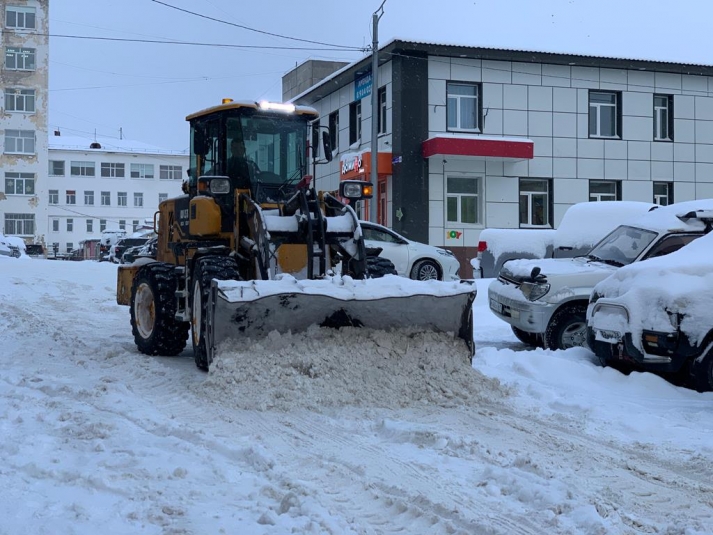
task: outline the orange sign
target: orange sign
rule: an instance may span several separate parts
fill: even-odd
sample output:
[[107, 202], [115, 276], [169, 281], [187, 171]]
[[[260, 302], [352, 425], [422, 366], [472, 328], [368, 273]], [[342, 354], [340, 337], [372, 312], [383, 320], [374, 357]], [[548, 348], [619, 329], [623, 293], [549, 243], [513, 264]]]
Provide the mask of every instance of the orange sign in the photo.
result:
[[[371, 152], [365, 152], [341, 161], [340, 170], [340, 180], [355, 179], [369, 179], [371, 171]], [[386, 176], [392, 174], [392, 153], [388, 152], [380, 152], [377, 154], [378, 160], [378, 176]]]

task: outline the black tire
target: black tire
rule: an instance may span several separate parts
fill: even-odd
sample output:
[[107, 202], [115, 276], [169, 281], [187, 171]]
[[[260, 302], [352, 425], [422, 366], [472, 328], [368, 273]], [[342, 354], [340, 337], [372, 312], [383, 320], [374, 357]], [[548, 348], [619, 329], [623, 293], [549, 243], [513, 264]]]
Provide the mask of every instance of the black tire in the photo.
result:
[[239, 276], [236, 262], [231, 258], [223, 256], [208, 256], [196, 260], [193, 272], [191, 292], [191, 334], [195, 363], [199, 369], [207, 371], [212, 360], [206, 342], [206, 305], [209, 294], [212, 279], [225, 280], [239, 280]]
[[175, 293], [177, 284], [174, 265], [159, 263], [152, 263], [144, 266], [138, 271], [132, 283], [130, 308], [132, 331], [135, 342], [140, 352], [149, 355], [174, 356], [179, 354], [185, 348], [188, 335], [189, 324], [175, 319], [176, 307]]
[[704, 392], [713, 391], [713, 342], [709, 342], [706, 348], [701, 354], [701, 356], [691, 362], [690, 369], [690, 378], [692, 386], [699, 392]]
[[567, 349], [573, 347], [587, 347], [586, 334], [586, 304], [573, 304], [564, 306], [555, 312], [550, 321], [546, 329], [544, 336], [544, 346], [548, 349]]
[[511, 328], [513, 333], [519, 341], [531, 347], [542, 348], [544, 347], [543, 336], [540, 334], [527, 332], [511, 325]]
[[367, 256], [367, 268], [368, 278], [380, 278], [389, 274], [398, 275], [393, 262], [385, 258], [377, 256]]
[[427, 259], [418, 261], [412, 268], [410, 275], [411, 279], [424, 281], [427, 280], [442, 280], [442, 275], [441, 270], [438, 264], [432, 260]]

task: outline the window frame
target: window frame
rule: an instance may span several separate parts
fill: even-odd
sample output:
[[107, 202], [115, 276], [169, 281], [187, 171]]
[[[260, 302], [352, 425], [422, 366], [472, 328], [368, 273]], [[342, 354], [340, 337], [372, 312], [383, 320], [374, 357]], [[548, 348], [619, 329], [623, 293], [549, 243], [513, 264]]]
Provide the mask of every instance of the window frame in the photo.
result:
[[89, 218], [87, 219], [86, 220], [86, 232], [89, 233], [93, 233], [93, 219]]
[[[653, 140], [659, 142], [674, 142], [674, 133], [673, 129], [674, 121], [674, 99], [673, 95], [667, 94], [661, 94], [655, 93], [653, 96]], [[662, 136], [660, 120], [662, 115], [666, 117], [666, 129], [665, 136]], [[666, 99], [666, 106], [657, 106], [656, 99], [659, 98]]]
[[[66, 170], [66, 166], [65, 168], [66, 161], [62, 160], [49, 160], [48, 165], [48, 170], [49, 176], [65, 176]], [[57, 167], [61, 167], [61, 174], [57, 173]], [[56, 166], [56, 164], [61, 164], [61, 166]]]
[[73, 218], [67, 218], [66, 221], [66, 232], [73, 232], [73, 228], [74, 224]]
[[[36, 111], [36, 89], [20, 88], [5, 88], [4, 93], [5, 111], [12, 113], [34, 114]], [[22, 102], [22, 106], [18, 106], [18, 102]], [[31, 105], [27, 106], [29, 102]]]
[[111, 192], [109, 191], [101, 191], [100, 197], [101, 199], [101, 206], [111, 206]]
[[125, 178], [125, 164], [116, 162], [100, 162], [100, 176], [103, 178]]
[[89, 206], [94, 206], [94, 191], [92, 190], [84, 190], [84, 205]]
[[377, 107], [378, 134], [382, 135], [387, 133], [387, 127], [388, 123], [387, 118], [387, 86], [383, 86], [378, 90], [377, 101], [378, 109]]
[[[621, 105], [622, 99], [622, 95], [621, 91], [598, 90], [589, 90], [588, 97], [588, 137], [598, 139], [622, 139], [622, 109]], [[601, 109], [604, 107], [614, 107], [614, 130], [612, 135], [606, 135], [601, 133]], [[592, 102], [592, 95], [607, 95], [614, 96], [614, 103], [612, 104], [601, 102]], [[596, 132], [593, 133], [591, 127], [593, 108], [595, 109], [596, 119]]]
[[100, 232], [104, 232], [106, 230], [107, 224], [107, 220], [105, 219], [101, 219], [99, 220]]
[[127, 207], [128, 205], [128, 192], [117, 192], [117, 206], [122, 207]]
[[[484, 179], [483, 175], [478, 175], [455, 173], [447, 173], [445, 179], [445, 208], [444, 212], [445, 222], [446, 226], [451, 226], [456, 225], [471, 228], [483, 227], [484, 223], [484, 196], [483, 192], [484, 184]], [[476, 180], [476, 193], [449, 192], [448, 185], [448, 178], [461, 178]], [[467, 197], [475, 197], [476, 222], [467, 222], [463, 221], [462, 212], [462, 200]], [[450, 199], [456, 199], [457, 220], [453, 220], [449, 219], [449, 209], [448, 204]]]
[[358, 142], [361, 142], [362, 137], [362, 111], [361, 100], [356, 100], [349, 104], [349, 142], [350, 146]]
[[136, 208], [143, 208], [144, 205], [143, 200], [143, 192], [134, 192], [133, 195], [134, 202], [133, 206]]
[[76, 190], [66, 190], [66, 205], [76, 205]]
[[[674, 182], [657, 181], [653, 181], [653, 203], [662, 206], [667, 206], [675, 202], [674, 197]], [[656, 190], [657, 186], [665, 186], [666, 190], [665, 194], [657, 193]], [[666, 204], [659, 201], [665, 198]]]
[[[482, 94], [482, 83], [478, 82], [470, 82], [454, 80], [446, 81], [446, 130], [456, 132], [465, 132], [478, 133], [482, 132], [483, 117]], [[475, 125], [473, 128], [461, 126], [461, 99], [466, 98], [475, 100]], [[450, 94], [449, 89], [454, 86], [463, 86], [475, 88], [475, 96], [465, 95], [461, 95], [456, 93]], [[449, 125], [449, 114], [450, 104], [449, 102], [451, 98], [456, 100], [455, 116], [456, 118], [456, 126]]]
[[182, 178], [183, 168], [179, 165], [159, 165], [159, 180], [177, 180]]
[[[5, 48], [5, 56], [4, 67], [6, 70], [17, 71], [36, 71], [36, 49], [27, 47], [13, 47], [9, 46]], [[15, 66], [10, 66], [11, 57]]]
[[[4, 183], [4, 191], [5, 195], [20, 196], [36, 196], [36, 176], [34, 173], [12, 172], [5, 172], [4, 175], [5, 182]], [[12, 181], [12, 191], [8, 191], [8, 181]], [[17, 193], [18, 189], [18, 183], [21, 184], [22, 193]], [[28, 183], [32, 185], [30, 188], [32, 191], [28, 193]]]
[[[548, 178], [528, 177], [520, 177], [518, 185], [519, 227], [523, 228], [542, 229], [553, 228], [553, 180]], [[532, 222], [534, 215], [533, 196], [545, 196], [544, 206], [546, 211], [545, 218], [546, 222], [538, 225]], [[523, 189], [523, 183], [529, 181], [538, 181], [545, 184], [545, 191], [529, 190]], [[527, 223], [523, 223], [522, 218], [522, 202], [523, 193], [527, 199]]]
[[[14, 30], [33, 30], [37, 29], [37, 17], [36, 8], [33, 6], [25, 6], [7, 5], [6, 7], [4, 20], [6, 28], [10, 28]], [[15, 23], [11, 24], [10, 17], [11, 13], [15, 15]], [[18, 24], [18, 17], [22, 13], [23, 24]], [[28, 15], [31, 15], [32, 25], [27, 24]]]
[[[140, 179], [155, 179], [155, 169], [154, 164], [140, 163], [131, 163], [129, 172], [131, 178]], [[150, 172], [146, 172], [149, 170], [150, 168]]]
[[[6, 154], [36, 155], [36, 134], [34, 130], [5, 129], [4, 149]], [[28, 143], [31, 147], [31, 150], [25, 150]]]
[[[70, 161], [70, 177], [96, 177], [96, 166], [95, 162], [91, 161]], [[75, 174], [75, 168], [78, 171]]]
[[[34, 236], [36, 229], [35, 214], [31, 213], [5, 213], [4, 222], [5, 223], [4, 230], [5, 235], [28, 236], [26, 237]], [[22, 228], [22, 232], [17, 232], [18, 228], [17, 227], [19, 224]]]
[[60, 227], [60, 219], [58, 218], [52, 218], [51, 220], [52, 232], [60, 232], [59, 225]]
[[[588, 189], [588, 196], [590, 202], [601, 202], [618, 201], [622, 200], [621, 195], [621, 189], [622, 182], [619, 180], [598, 180], [589, 180]], [[615, 189], [614, 198], [610, 199], [603, 199], [600, 197], [607, 195], [612, 195], [612, 193], [592, 193], [592, 186], [595, 184], [613, 184]]]
[[48, 190], [48, 204], [51, 205], [58, 205], [59, 203], [59, 190]]

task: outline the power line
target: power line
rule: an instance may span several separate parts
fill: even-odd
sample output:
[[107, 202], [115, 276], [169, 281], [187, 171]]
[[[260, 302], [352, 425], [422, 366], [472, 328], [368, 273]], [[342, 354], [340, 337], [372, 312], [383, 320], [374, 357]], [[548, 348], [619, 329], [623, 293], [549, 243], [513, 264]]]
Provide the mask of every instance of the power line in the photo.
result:
[[266, 31], [239, 24], [226, 21], [211, 17], [174, 6], [158, 0], [151, 0], [154, 2], [167, 7], [202, 18], [216, 22], [270, 36], [306, 43], [315, 44], [350, 50], [356, 50], [364, 52], [365, 48], [358, 48], [350, 46], [327, 43], [292, 37]]
[[303, 51], [340, 51], [349, 50], [357, 52], [363, 52], [363, 48], [349, 47], [349, 48], [336, 45], [324, 45], [327, 46], [335, 46], [331, 48], [300, 47], [290, 46], [243, 45], [236, 44], [206, 43], [186, 41], [172, 41], [148, 39], [140, 39], [120, 38], [58, 34], [38, 33], [33, 35], [46, 37], [104, 41], [125, 42], [132, 42], [150, 44], [161, 44], [182, 45], [225, 48], [248, 49], [300, 50]]

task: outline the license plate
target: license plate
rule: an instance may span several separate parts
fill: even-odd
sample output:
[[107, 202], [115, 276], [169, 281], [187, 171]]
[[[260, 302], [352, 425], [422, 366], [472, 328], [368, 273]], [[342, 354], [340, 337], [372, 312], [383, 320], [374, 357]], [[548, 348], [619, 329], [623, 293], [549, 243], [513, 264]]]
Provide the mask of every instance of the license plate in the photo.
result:
[[501, 314], [503, 309], [502, 305], [494, 299], [490, 299], [490, 309], [499, 314]]
[[618, 331], [599, 329], [595, 332], [597, 332], [598, 337], [607, 342], [619, 342], [622, 338], [622, 334]]

